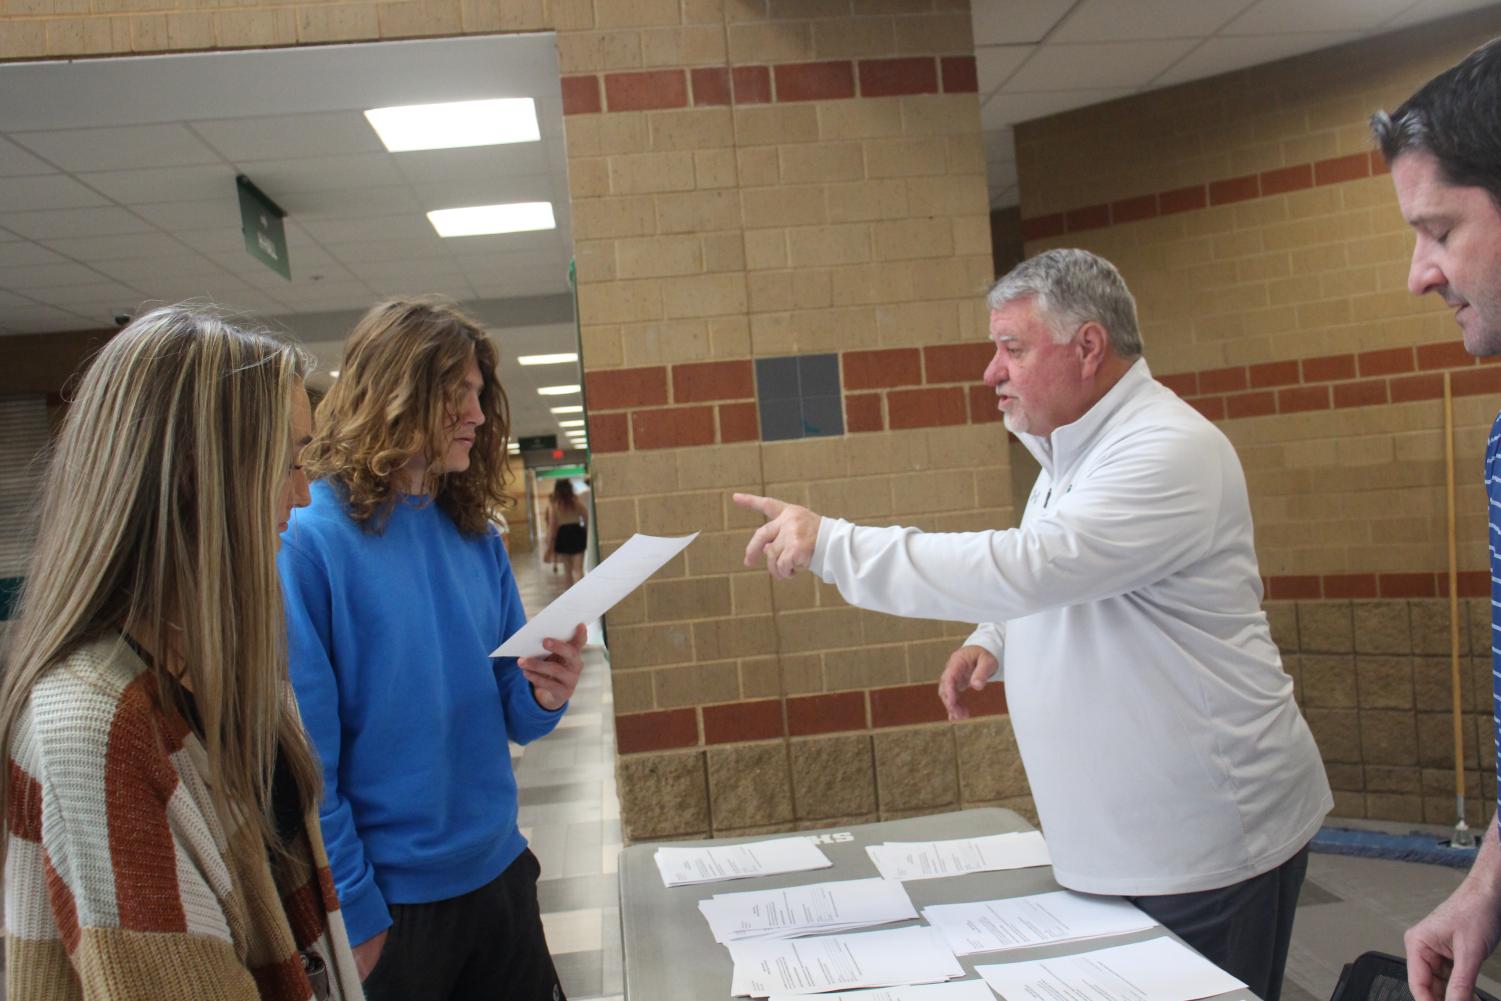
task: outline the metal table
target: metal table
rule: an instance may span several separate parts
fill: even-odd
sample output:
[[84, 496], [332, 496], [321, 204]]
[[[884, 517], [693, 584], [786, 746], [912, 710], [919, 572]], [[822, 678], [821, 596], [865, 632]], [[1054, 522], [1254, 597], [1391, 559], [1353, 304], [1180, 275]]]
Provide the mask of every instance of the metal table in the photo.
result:
[[[1034, 829], [1012, 810], [980, 808], [951, 813], [791, 834], [676, 842], [681, 845], [727, 845], [784, 836], [813, 836], [833, 864], [832, 868], [780, 875], [666, 888], [652, 858], [659, 843], [630, 846], [621, 852], [618, 870], [624, 966], [624, 990], [627, 1001], [709, 1001], [730, 998], [732, 964], [727, 948], [715, 942], [696, 902], [718, 893], [879, 876], [864, 846], [889, 841], [944, 840]], [[1060, 889], [1049, 866], [908, 882], [904, 885], [915, 907], [1003, 898]], [[1023, 958], [1034, 959], [1079, 952], [1103, 944], [1105, 939], [1090, 943], [1070, 943], [957, 958], [969, 976], [977, 965]], [[1107, 940], [1112, 946], [1171, 934], [1161, 927]], [[1245, 989], [1216, 996], [1227, 1001], [1258, 1001]]]

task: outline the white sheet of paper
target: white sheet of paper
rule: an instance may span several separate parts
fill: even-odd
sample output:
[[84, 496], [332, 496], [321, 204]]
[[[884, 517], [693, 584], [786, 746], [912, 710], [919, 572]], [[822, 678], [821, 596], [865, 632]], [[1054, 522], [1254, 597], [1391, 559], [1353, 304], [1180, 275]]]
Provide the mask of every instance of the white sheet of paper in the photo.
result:
[[731, 846], [665, 847], [657, 849], [654, 858], [666, 887], [832, 867], [830, 860], [808, 837], [792, 836]]
[[734, 963], [731, 994], [765, 998], [772, 993], [802, 995], [841, 989], [933, 983], [964, 977], [964, 971], [938, 934], [924, 925], [905, 928], [809, 938], [729, 943], [728, 947]]
[[941, 932], [957, 956], [1135, 932], [1157, 926], [1157, 922], [1129, 902], [1118, 898], [1089, 896], [1064, 890], [1041, 894], [979, 902], [926, 906], [922, 917]]
[[866, 847], [866, 851], [883, 877], [890, 879], [911, 880], [946, 877], [979, 871], [990, 871], [1050, 865], [1052, 860], [1040, 832], [1018, 832], [971, 838], [929, 842], [890, 842]]
[[825, 882], [785, 888], [721, 894], [699, 902], [698, 907], [707, 920], [716, 941], [721, 943], [759, 938], [788, 938], [811, 934], [837, 932], [918, 918], [918, 914], [900, 882], [874, 878]]
[[540, 612], [490, 654], [491, 657], [541, 657], [549, 655], [541, 641], [546, 638], [570, 638], [578, 624], [593, 622], [630, 593], [698, 537], [696, 533], [680, 537], [658, 537], [636, 534]]
[[1167, 936], [1141, 942], [1049, 959], [976, 967], [977, 971], [995, 991], [1011, 1001], [1046, 998], [1055, 1001], [1193, 1001], [1247, 986], [1186, 946]]
[[[894, 987], [819, 995], [818, 1001], [995, 1001], [995, 995], [983, 980], [964, 980], [938, 984]], [[801, 1001], [802, 995], [771, 995], [767, 1001]]]

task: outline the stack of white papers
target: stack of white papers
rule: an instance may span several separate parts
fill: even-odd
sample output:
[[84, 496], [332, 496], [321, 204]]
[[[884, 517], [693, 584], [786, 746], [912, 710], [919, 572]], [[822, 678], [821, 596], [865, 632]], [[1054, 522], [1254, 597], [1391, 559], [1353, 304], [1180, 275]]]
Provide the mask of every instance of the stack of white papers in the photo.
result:
[[[916, 986], [907, 986], [820, 995], [817, 1001], [995, 1001], [995, 996], [983, 980], [966, 980], [939, 984]], [[801, 995], [771, 995], [768, 1001], [789, 1001], [801, 999]]]
[[665, 847], [657, 849], [654, 857], [666, 887], [685, 885], [832, 867], [830, 860], [807, 836], [794, 836], [731, 846]]
[[1035, 895], [979, 902], [928, 906], [922, 916], [943, 935], [957, 956], [1135, 932], [1154, 927], [1158, 923], [1130, 903], [1117, 898], [1087, 896], [1065, 890]]
[[891, 842], [866, 847], [867, 852], [884, 879], [913, 880], [944, 877], [979, 871], [988, 871], [1050, 865], [1051, 859], [1042, 836], [1039, 832], [1024, 832], [933, 842]]
[[1142, 942], [1049, 959], [977, 967], [977, 971], [995, 991], [1008, 998], [1050, 998], [1070, 1001], [1190, 1001], [1247, 987], [1244, 983], [1229, 975], [1189, 948], [1172, 938], [1162, 937]]
[[734, 963], [731, 993], [738, 996], [802, 995], [857, 988], [936, 983], [963, 977], [965, 972], [941, 938], [930, 927], [916, 927], [799, 939], [746, 941], [727, 944]]
[[917, 918], [917, 913], [900, 881], [870, 878], [719, 895], [700, 901], [698, 907], [708, 921], [715, 940], [722, 943], [755, 939], [790, 938], [810, 934], [838, 932]]

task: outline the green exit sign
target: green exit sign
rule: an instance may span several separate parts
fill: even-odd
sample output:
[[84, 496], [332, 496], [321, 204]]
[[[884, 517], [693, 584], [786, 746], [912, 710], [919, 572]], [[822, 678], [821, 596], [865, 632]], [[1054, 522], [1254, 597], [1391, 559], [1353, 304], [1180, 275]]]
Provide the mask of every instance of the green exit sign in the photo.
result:
[[245, 176], [240, 174], [236, 179], [246, 248], [250, 254], [287, 279], [291, 278], [283, 218], [287, 214]]

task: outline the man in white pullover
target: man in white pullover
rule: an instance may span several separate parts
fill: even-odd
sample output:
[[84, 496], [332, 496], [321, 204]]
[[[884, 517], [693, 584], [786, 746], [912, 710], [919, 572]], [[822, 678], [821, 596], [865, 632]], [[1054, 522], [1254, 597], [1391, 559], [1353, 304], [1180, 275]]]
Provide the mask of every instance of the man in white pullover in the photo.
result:
[[1333, 803], [1318, 750], [1295, 702], [1264, 614], [1247, 492], [1239, 459], [1221, 431], [1152, 378], [1141, 353], [1134, 301], [1113, 265], [1082, 250], [1053, 250], [1021, 263], [989, 291], [990, 335], [997, 352], [985, 372], [1008, 426], [1043, 467], [1018, 528], [974, 533], [924, 533], [915, 529], [862, 527], [769, 498], [736, 494], [736, 502], [769, 516], [747, 546], [747, 564], [763, 559], [778, 579], [808, 566], [855, 606], [900, 615], [982, 623], [944, 668], [938, 691], [954, 720], [968, 716], [962, 694], [1004, 676], [1014, 731], [1060, 884], [1077, 891], [1126, 897], [1269, 1001], [1277, 1001], [1309, 842]]

